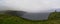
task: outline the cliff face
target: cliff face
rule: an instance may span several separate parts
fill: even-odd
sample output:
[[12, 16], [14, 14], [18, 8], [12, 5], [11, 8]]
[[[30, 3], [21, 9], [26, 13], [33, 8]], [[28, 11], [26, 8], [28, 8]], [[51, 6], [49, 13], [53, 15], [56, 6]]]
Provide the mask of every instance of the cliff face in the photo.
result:
[[15, 16], [21, 16], [27, 12], [21, 11], [16, 11], [12, 10], [8, 10], [4, 13], [9, 14]]

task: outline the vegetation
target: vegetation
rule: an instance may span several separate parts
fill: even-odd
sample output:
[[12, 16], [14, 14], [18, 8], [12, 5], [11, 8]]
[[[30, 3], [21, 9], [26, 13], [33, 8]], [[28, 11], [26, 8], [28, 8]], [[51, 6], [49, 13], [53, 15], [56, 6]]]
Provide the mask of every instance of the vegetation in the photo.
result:
[[0, 24], [60, 24], [60, 12], [54, 12], [50, 14], [48, 18], [50, 18], [48, 20], [44, 20], [40, 21], [42, 20], [36, 21], [27, 20], [17, 16], [14, 16], [6, 14], [0, 14]]

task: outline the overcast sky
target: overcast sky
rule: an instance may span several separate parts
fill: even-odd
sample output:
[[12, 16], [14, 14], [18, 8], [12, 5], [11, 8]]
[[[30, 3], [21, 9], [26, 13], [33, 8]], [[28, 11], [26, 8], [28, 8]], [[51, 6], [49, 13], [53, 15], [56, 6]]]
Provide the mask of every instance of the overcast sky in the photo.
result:
[[[10, 10], [22, 10], [22, 11], [27, 11], [27, 12], [43, 12], [43, 11], [49, 11], [49, 10], [52, 11], [53, 9], [59, 9], [60, 8], [60, 0], [0, 0], [0, 7], [4, 7], [4, 8], [0, 8], [1, 11], [3, 9], [4, 10], [4, 9], [7, 10], [7, 9], [10, 9]], [[7, 7], [6, 9], [5, 7]], [[4, 7], [5, 6], [5, 7]]]

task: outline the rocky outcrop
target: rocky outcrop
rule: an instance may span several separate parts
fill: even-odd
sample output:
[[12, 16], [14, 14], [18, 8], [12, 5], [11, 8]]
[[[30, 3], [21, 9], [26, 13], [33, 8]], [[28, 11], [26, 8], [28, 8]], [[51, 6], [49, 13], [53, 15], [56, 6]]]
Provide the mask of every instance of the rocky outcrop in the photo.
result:
[[21, 16], [25, 13], [27, 12], [21, 11], [17, 11], [9, 10], [5, 12], [7, 13], [5, 14], [8, 14], [16, 16]]

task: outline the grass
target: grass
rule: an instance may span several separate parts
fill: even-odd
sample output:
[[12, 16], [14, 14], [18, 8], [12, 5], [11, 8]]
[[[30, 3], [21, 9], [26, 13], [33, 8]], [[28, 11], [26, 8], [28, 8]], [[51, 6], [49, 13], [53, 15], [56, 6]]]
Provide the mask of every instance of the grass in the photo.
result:
[[0, 14], [0, 24], [60, 24], [60, 12], [56, 13], [58, 12], [54, 12], [49, 15], [49, 19], [48, 20], [44, 20], [40, 21], [42, 20], [36, 21], [27, 20], [17, 16], [13, 16], [5, 14]]

